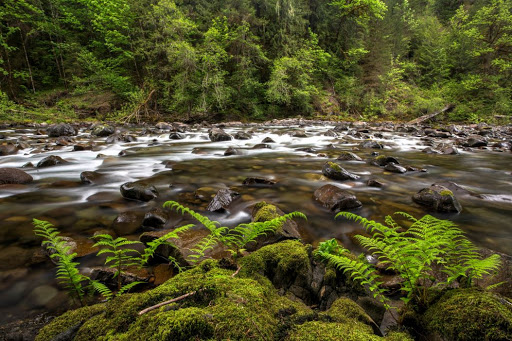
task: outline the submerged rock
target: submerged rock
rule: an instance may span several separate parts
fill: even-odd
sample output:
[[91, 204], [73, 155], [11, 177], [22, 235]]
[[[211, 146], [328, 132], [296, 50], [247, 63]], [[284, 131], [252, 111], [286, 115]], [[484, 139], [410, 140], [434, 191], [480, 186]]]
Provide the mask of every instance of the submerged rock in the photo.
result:
[[215, 196], [209, 204], [207, 208], [208, 211], [221, 211], [227, 209], [234, 199], [241, 195], [240, 194], [236, 192], [229, 189], [220, 189], [216, 194]]
[[347, 171], [339, 165], [337, 163], [331, 162], [326, 162], [323, 167], [322, 170], [323, 175], [327, 177], [328, 178], [335, 180], [354, 180], [359, 179], [359, 176], [351, 173]]
[[46, 157], [40, 161], [38, 163], [36, 167], [38, 168], [42, 168], [47, 167], [64, 164], [66, 164], [70, 162], [66, 161], [59, 156], [51, 155], [47, 157]]
[[270, 179], [254, 177], [249, 177], [244, 180], [242, 184], [245, 186], [249, 186], [262, 187], [272, 186], [276, 184], [276, 181]]
[[7, 143], [9, 144], [1, 145], [0, 146], [0, 156], [13, 155], [18, 153], [18, 148], [13, 144]]
[[81, 182], [85, 184], [101, 184], [105, 182], [105, 180], [104, 175], [95, 171], [85, 171], [80, 174], [80, 176]]
[[21, 170], [14, 168], [0, 168], [0, 185], [7, 184], [25, 184], [29, 183], [33, 181], [33, 177], [29, 174]]
[[357, 200], [356, 196], [336, 186], [328, 184], [317, 189], [314, 193], [314, 199], [320, 203], [323, 206], [334, 212], [338, 212], [344, 210], [358, 208], [362, 206], [362, 203], [358, 200]]
[[351, 152], [342, 152], [338, 158], [337, 159], [337, 160], [342, 161], [362, 161], [362, 159], [358, 156], [355, 154]]
[[390, 163], [399, 164], [401, 163], [395, 157], [382, 155], [378, 155], [378, 156], [370, 160], [370, 164], [376, 166], [383, 167]]
[[149, 201], [158, 197], [158, 192], [156, 188], [152, 185], [147, 184], [138, 182], [128, 182], [124, 184], [120, 187], [121, 194], [124, 198], [142, 201]]
[[393, 173], [397, 173], [402, 174], [407, 172], [407, 170], [406, 168], [392, 162], [389, 162], [384, 168], [385, 170]]
[[168, 215], [165, 211], [160, 208], [155, 208], [145, 214], [144, 217], [142, 224], [145, 227], [160, 228], [164, 226], [168, 219]]
[[443, 186], [433, 184], [431, 187], [422, 189], [411, 198], [416, 203], [438, 212], [454, 212], [458, 213], [462, 211], [462, 207], [455, 197], [452, 191]]

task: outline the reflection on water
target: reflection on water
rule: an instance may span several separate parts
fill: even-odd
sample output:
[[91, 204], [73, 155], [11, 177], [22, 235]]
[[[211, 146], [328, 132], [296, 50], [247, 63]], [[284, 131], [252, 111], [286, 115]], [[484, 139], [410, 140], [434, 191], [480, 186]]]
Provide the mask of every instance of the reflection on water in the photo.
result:
[[[370, 158], [373, 150], [355, 148], [362, 141], [346, 135], [335, 137], [323, 136], [330, 126], [306, 126], [307, 138], [292, 137], [294, 127], [251, 127], [225, 128], [230, 135], [240, 131], [252, 132], [251, 140], [235, 140], [211, 143], [205, 129], [190, 130], [183, 140], [168, 140], [168, 134], [141, 135], [136, 142], [107, 145], [104, 138], [95, 138], [96, 151], [73, 151], [73, 146], [42, 152], [44, 145], [53, 145], [46, 137], [24, 134], [27, 139], [40, 141], [17, 155], [0, 157], [0, 167], [21, 167], [28, 162], [35, 164], [48, 155], [58, 155], [71, 163], [65, 165], [45, 168], [25, 168], [36, 180], [27, 186], [3, 186], [0, 190], [0, 255], [0, 310], [2, 323], [18, 316], [65, 305], [62, 293], [49, 290], [56, 287], [51, 265], [41, 261], [38, 242], [32, 231], [31, 218], [51, 220], [65, 235], [83, 241], [99, 230], [110, 229], [112, 222], [120, 212], [131, 211], [146, 212], [168, 200], [180, 201], [199, 211], [204, 210], [206, 204], [195, 205], [186, 194], [200, 189], [209, 193], [228, 186], [241, 194], [226, 213], [208, 215], [228, 226], [249, 221], [251, 206], [262, 200], [274, 202], [285, 212], [299, 210], [308, 216], [308, 221], [298, 221], [305, 242], [316, 243], [324, 238], [338, 237], [349, 248], [357, 249], [352, 240], [353, 233], [361, 231], [361, 227], [351, 222], [334, 220], [334, 214], [317, 205], [312, 198], [313, 191], [325, 184], [333, 183], [356, 194], [364, 206], [355, 212], [374, 220], [397, 211], [406, 211], [418, 217], [426, 213], [424, 209], [412, 203], [411, 196], [422, 188], [441, 181], [452, 181], [481, 196], [464, 196], [459, 198], [463, 208], [462, 214], [436, 215], [457, 222], [478, 245], [509, 253], [512, 242], [512, 176], [510, 172], [512, 154], [487, 151], [463, 152], [459, 155], [433, 155], [420, 152], [426, 146], [420, 137], [386, 132], [377, 140], [388, 146], [380, 153], [397, 157], [402, 164], [425, 168], [428, 172], [409, 172], [405, 174], [392, 174], [365, 162], [344, 161], [344, 168], [362, 177], [356, 181], [336, 182], [323, 177], [320, 171], [324, 162], [335, 158], [343, 151], [353, 151], [364, 159]], [[142, 203], [124, 200], [118, 191], [121, 184], [143, 179], [156, 186], [160, 194], [156, 201]], [[246, 177], [265, 177], [277, 181], [276, 186], [255, 188], [241, 186]], [[100, 185], [87, 185], [79, 183], [82, 171], [96, 171], [103, 177]], [[53, 295], [52, 302], [37, 303], [36, 294], [45, 290]], [[252, 149], [267, 136], [275, 141], [270, 148]], [[381, 188], [367, 187], [366, 182], [370, 177], [386, 184]], [[228, 146], [239, 149], [241, 155], [223, 156]], [[86, 257], [80, 261], [85, 265], [94, 265], [95, 257]], [[84, 143], [90, 140], [89, 134], [84, 133], [76, 138]], [[314, 154], [297, 150], [306, 147], [314, 149]], [[21, 135], [6, 131], [10, 138], [15, 139]], [[171, 227], [180, 219], [175, 217], [166, 226]]]

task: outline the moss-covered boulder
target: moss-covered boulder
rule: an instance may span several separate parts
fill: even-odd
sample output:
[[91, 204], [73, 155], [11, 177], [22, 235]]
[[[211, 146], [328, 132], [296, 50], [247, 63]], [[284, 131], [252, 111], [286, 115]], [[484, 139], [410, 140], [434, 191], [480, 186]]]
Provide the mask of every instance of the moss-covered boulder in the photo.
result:
[[[57, 318], [50, 324], [41, 330], [36, 341], [50, 340], [73, 327], [78, 325], [74, 341], [92, 340], [221, 340], [274, 339], [275, 335], [280, 335], [286, 331], [281, 329], [314, 316], [313, 311], [303, 304], [279, 295], [268, 280], [261, 279], [257, 280], [241, 276], [232, 277], [233, 271], [218, 268], [215, 261], [205, 261], [200, 266], [182, 273], [153, 290], [138, 294], [127, 294], [113, 300], [104, 305], [89, 307], [69, 312]], [[151, 306], [191, 292], [197, 292], [187, 298], [141, 315], [140, 311]], [[281, 324], [285, 319], [288, 324]]]
[[326, 177], [330, 179], [343, 181], [344, 180], [355, 180], [359, 179], [359, 176], [355, 174], [349, 172], [343, 168], [338, 164], [333, 162], [326, 162], [323, 166], [322, 170], [322, 174]]
[[458, 213], [462, 211], [462, 207], [456, 198], [452, 191], [443, 186], [432, 184], [429, 188], [425, 188], [421, 190], [412, 197], [412, 200], [419, 205], [424, 206], [432, 210], [439, 212], [454, 212]]
[[512, 340], [512, 302], [495, 294], [474, 289], [467, 289], [463, 290], [453, 290], [446, 293], [438, 302], [428, 309], [423, 318], [425, 324], [430, 334], [438, 334], [442, 340], [458, 341], [481, 340], [491, 341], [504, 340]]

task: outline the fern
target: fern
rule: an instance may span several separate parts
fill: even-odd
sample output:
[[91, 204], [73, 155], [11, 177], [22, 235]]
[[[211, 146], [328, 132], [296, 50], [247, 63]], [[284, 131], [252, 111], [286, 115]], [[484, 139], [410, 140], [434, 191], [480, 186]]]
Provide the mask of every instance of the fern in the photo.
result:
[[66, 241], [60, 236], [60, 232], [49, 222], [35, 219], [33, 221], [35, 235], [45, 238], [41, 244], [50, 252], [50, 258], [56, 262], [57, 266], [56, 278], [60, 283], [68, 292], [73, 299], [77, 299], [83, 307], [84, 305], [84, 301], [83, 299], [85, 294], [82, 282], [89, 278], [81, 274], [78, 269], [79, 263], [73, 261], [77, 254], [70, 252], [70, 246], [66, 246]]
[[115, 270], [114, 277], [117, 277], [117, 283], [118, 291], [121, 290], [122, 285], [122, 274], [127, 267], [133, 266], [141, 264], [140, 257], [133, 255], [135, 254], [140, 255], [137, 250], [129, 248], [122, 248], [125, 246], [137, 244], [141, 243], [137, 241], [130, 241], [125, 238], [121, 237], [114, 239], [111, 235], [105, 234], [101, 234], [92, 237], [99, 240], [92, 247], [104, 247], [97, 252], [97, 256], [104, 254], [112, 255], [106, 257], [104, 264], [109, 267]]
[[[195, 226], [191, 224], [177, 228], [170, 232], [152, 241], [148, 242], [146, 247], [140, 257], [140, 266], [144, 266], [148, 264], [149, 259], [153, 257], [155, 253], [157, 248], [161, 245], [167, 245], [175, 247], [173, 243], [168, 240], [173, 239], [178, 239], [180, 234], [186, 231], [190, 228]], [[181, 270], [181, 268], [175, 258], [169, 255], [168, 261], [174, 266]]]
[[[438, 219], [429, 215], [417, 219], [406, 213], [400, 212], [394, 213], [412, 222], [408, 229], [403, 228], [390, 216], [385, 217], [385, 225], [348, 212], [341, 212], [336, 217], [344, 217], [360, 223], [371, 235], [370, 237], [360, 235], [356, 237], [360, 244], [378, 258], [381, 263], [387, 265], [389, 269], [396, 271], [404, 280], [402, 289], [406, 294], [402, 299], [407, 305], [413, 300], [423, 306], [428, 305], [428, 290], [433, 287], [446, 287], [458, 280], [465, 279], [468, 284], [472, 286], [473, 281], [491, 273], [497, 269], [500, 263], [500, 255], [493, 255], [482, 260], [479, 255], [478, 250], [464, 235], [463, 231], [450, 221]], [[352, 278], [369, 287], [374, 294], [383, 295], [383, 291], [377, 291], [378, 280], [368, 266], [358, 265], [360, 261], [350, 259], [345, 252], [338, 251], [331, 240], [328, 245], [322, 245], [317, 254], [321, 258], [348, 272]], [[436, 276], [441, 272], [447, 273], [448, 277], [443, 279]]]
[[298, 217], [306, 219], [305, 215], [299, 212], [293, 212], [265, 222], [253, 222], [245, 224], [241, 224], [231, 229], [221, 226], [219, 222], [213, 221], [202, 215], [174, 201], [168, 201], [163, 206], [167, 208], [173, 209], [182, 214], [186, 213], [190, 215], [202, 224], [209, 230], [210, 234], [203, 239], [190, 250], [194, 253], [189, 256], [189, 260], [195, 263], [204, 258], [207, 251], [212, 249], [219, 244], [223, 245], [231, 254], [234, 258], [240, 255], [246, 245], [252, 242], [255, 242], [258, 237], [277, 230], [286, 221]]
[[95, 280], [91, 280], [90, 283], [92, 289], [100, 294], [108, 301], [114, 297], [114, 295], [112, 291], [104, 284], [100, 282]]

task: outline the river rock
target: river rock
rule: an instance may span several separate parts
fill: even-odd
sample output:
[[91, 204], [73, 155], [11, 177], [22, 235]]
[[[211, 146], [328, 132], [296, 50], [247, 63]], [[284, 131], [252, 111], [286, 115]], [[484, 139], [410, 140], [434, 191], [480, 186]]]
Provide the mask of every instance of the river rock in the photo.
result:
[[160, 130], [171, 129], [172, 127], [173, 126], [169, 123], [165, 122], [158, 122], [155, 126], [156, 129], [162, 129]]
[[382, 167], [385, 166], [390, 163], [399, 164], [401, 163], [396, 159], [397, 158], [390, 156], [380, 155], [370, 160], [370, 164], [376, 166]]
[[181, 140], [185, 138], [185, 135], [181, 133], [177, 132], [171, 132], [169, 136], [169, 139], [174, 140]]
[[304, 138], [308, 137], [305, 131], [306, 130], [299, 129], [301, 130], [297, 130], [292, 133], [292, 135], [293, 137]]
[[[118, 279], [116, 273], [117, 273], [115, 269], [103, 267], [92, 267], [94, 268], [85, 269], [84, 271], [85, 275], [87, 275], [93, 280], [103, 283], [112, 289], [117, 288]], [[126, 271], [124, 271], [120, 274], [121, 278], [121, 285], [123, 286], [135, 282], [147, 282], [147, 277], [144, 277], [138, 274], [136, 274]], [[140, 284], [137, 286], [141, 286], [144, 284]]]
[[476, 135], [471, 135], [463, 145], [467, 147], [469, 147], [474, 148], [487, 146], [488, 143], [486, 139], [480, 136]]
[[59, 165], [66, 164], [70, 162], [66, 161], [59, 156], [51, 155], [47, 157], [46, 157], [38, 162], [37, 166], [35, 167], [40, 168], [41, 168]]
[[371, 140], [367, 140], [359, 144], [360, 149], [361, 148], [382, 149], [384, 148], [384, 146], [376, 141]]
[[362, 159], [358, 156], [355, 154], [351, 152], [346, 151], [341, 153], [337, 160], [342, 161], [362, 161]]
[[276, 184], [276, 181], [270, 179], [253, 177], [249, 177], [244, 180], [242, 184], [245, 186], [265, 187], [267, 187], [272, 186]]
[[462, 211], [462, 207], [455, 197], [452, 191], [445, 187], [440, 185], [433, 184], [429, 188], [425, 188], [421, 190], [412, 197], [413, 201], [418, 204], [438, 212], [456, 212], [458, 213]]
[[362, 206], [362, 203], [358, 200], [357, 200], [356, 196], [336, 186], [328, 184], [317, 189], [314, 193], [314, 199], [320, 203], [323, 206], [334, 212], [338, 212], [344, 210], [358, 208]]
[[71, 136], [77, 135], [77, 131], [75, 129], [72, 125], [63, 123], [59, 124], [53, 125], [47, 128], [47, 133], [49, 137]]
[[21, 170], [14, 168], [0, 168], [0, 185], [7, 184], [25, 184], [29, 183], [33, 181], [33, 177], [27, 173]]
[[338, 135], [335, 131], [330, 129], [331, 130], [329, 130], [324, 133], [324, 136], [334, 137], [338, 137]]
[[272, 149], [272, 146], [270, 144], [264, 143], [259, 143], [261, 144], [257, 144], [252, 147], [252, 149]]
[[[246, 249], [251, 252], [256, 250], [266, 245], [273, 244], [284, 240], [295, 239], [300, 239], [300, 235], [296, 221], [290, 220], [286, 220], [274, 233], [270, 232], [257, 238], [255, 242], [250, 243], [246, 245]], [[280, 216], [284, 215], [284, 212], [275, 205], [263, 201], [254, 206], [252, 212], [252, 222], [263, 222], [271, 220]]]
[[168, 214], [163, 210], [159, 208], [155, 208], [145, 214], [144, 217], [142, 224], [145, 228], [146, 227], [160, 228], [164, 226], [168, 219]]
[[367, 185], [370, 187], [375, 187], [380, 188], [384, 186], [385, 185], [381, 182], [377, 180], [373, 179], [369, 179], [367, 182]]
[[237, 132], [234, 136], [235, 139], [242, 140], [248, 140], [252, 138], [252, 135], [248, 134], [250, 133], [242, 132]]
[[73, 150], [76, 151], [80, 151], [91, 150], [93, 149], [93, 145], [89, 144], [77, 144], [73, 146]]
[[0, 145], [0, 156], [13, 155], [18, 153], [18, 149], [15, 145], [8, 143], [10, 144]]
[[216, 194], [215, 196], [209, 204], [207, 208], [208, 211], [221, 211], [226, 210], [233, 200], [239, 196], [240, 196], [240, 194], [236, 192], [229, 189], [220, 189]]
[[231, 135], [227, 134], [223, 129], [219, 128], [212, 128], [209, 132], [208, 134], [211, 141], [214, 142], [225, 141], [229, 141], [232, 139]]
[[149, 201], [156, 198], [158, 196], [158, 192], [156, 188], [152, 185], [147, 184], [138, 182], [127, 182], [120, 187], [120, 190], [123, 197], [129, 199], [143, 201]]
[[233, 147], [229, 147], [224, 153], [224, 156], [240, 155], [244, 154], [238, 149]]
[[402, 174], [407, 172], [407, 170], [406, 168], [392, 162], [390, 162], [383, 168], [387, 171], [394, 173], [398, 173]]
[[104, 183], [104, 175], [100, 173], [93, 171], [85, 171], [80, 174], [80, 176], [81, 182], [85, 184], [100, 184]]
[[323, 167], [322, 170], [323, 175], [327, 177], [328, 178], [335, 180], [354, 180], [359, 179], [359, 176], [351, 173], [347, 171], [336, 163], [332, 162], [326, 162]]
[[102, 137], [106, 137], [111, 135], [115, 133], [115, 128], [111, 126], [107, 125], [96, 125], [92, 130], [91, 134], [95, 136]]
[[56, 145], [59, 146], [68, 146], [74, 143], [75, 143], [75, 139], [69, 136], [62, 136], [58, 138], [57, 138], [55, 142]]
[[269, 137], [266, 137], [260, 142], [265, 143], [276, 143], [273, 139]]
[[128, 212], [123, 212], [118, 215], [114, 220], [112, 224], [112, 228], [118, 236], [130, 235], [135, 233], [142, 226], [142, 222], [144, 218], [144, 214], [140, 212], [136, 212], [126, 211]]

